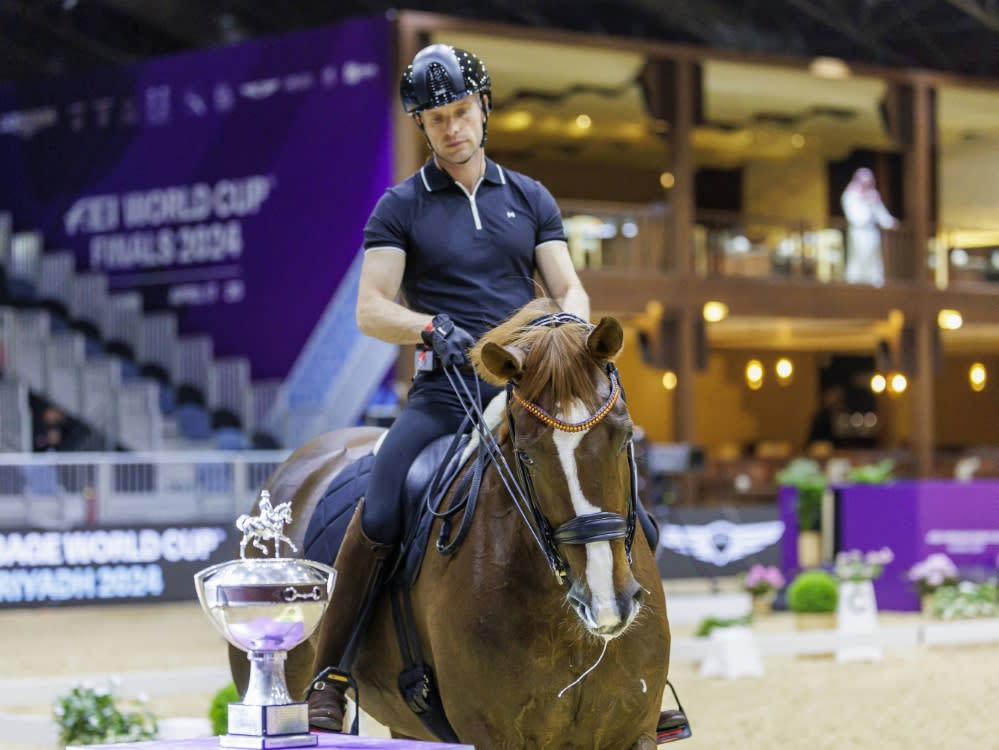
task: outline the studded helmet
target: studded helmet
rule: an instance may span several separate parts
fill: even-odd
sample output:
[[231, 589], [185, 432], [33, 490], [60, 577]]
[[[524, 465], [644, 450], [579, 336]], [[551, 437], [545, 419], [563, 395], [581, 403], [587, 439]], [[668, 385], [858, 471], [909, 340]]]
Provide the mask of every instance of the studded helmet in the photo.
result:
[[477, 93], [486, 95], [490, 94], [491, 80], [484, 63], [475, 55], [462, 49], [443, 44], [435, 44], [424, 48], [417, 54], [402, 76], [400, 87], [400, 96], [405, 113], [412, 115], [449, 104], [460, 99]]

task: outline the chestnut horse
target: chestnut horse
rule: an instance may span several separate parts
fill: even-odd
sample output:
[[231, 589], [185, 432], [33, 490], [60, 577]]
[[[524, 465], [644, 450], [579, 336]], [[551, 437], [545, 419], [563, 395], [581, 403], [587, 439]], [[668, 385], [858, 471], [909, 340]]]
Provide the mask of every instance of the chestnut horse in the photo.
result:
[[[670, 638], [663, 590], [653, 554], [641, 533], [634, 546], [632, 424], [613, 363], [624, 339], [619, 321], [604, 317], [596, 327], [557, 311], [549, 300], [535, 300], [482, 338], [470, 354], [483, 380], [508, 387], [509, 403], [494, 436], [504, 461], [490, 463], [483, 473], [476, 512], [461, 546], [446, 557], [430, 548], [410, 595], [424, 660], [432, 667], [446, 714], [459, 739], [480, 749], [649, 750], [656, 747], [655, 730], [668, 671]], [[295, 452], [264, 484], [274, 502], [292, 501], [294, 519], [287, 534], [300, 549], [311, 513], [332, 478], [347, 464], [370, 451], [380, 429], [355, 428], [322, 435]], [[365, 631], [353, 669], [363, 709], [399, 737], [435, 740], [400, 697], [396, 681], [403, 667], [387, 595], [383, 594]], [[290, 653], [285, 670], [291, 694], [302, 697], [313, 673], [314, 642], [307, 641]], [[231, 661], [237, 685], [245, 685], [246, 655], [235, 651]], [[518, 467], [503, 480], [502, 467]]]

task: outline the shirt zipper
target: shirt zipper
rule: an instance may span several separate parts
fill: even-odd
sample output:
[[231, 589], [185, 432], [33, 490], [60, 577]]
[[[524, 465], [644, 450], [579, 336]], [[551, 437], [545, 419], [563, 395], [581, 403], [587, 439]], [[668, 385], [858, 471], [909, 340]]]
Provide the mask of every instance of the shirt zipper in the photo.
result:
[[476, 230], [482, 230], [482, 225], [475, 198], [477, 191], [483, 180], [483, 177], [480, 177], [473, 189], [471, 193], [459, 182], [455, 181], [455, 183], [467, 197], [469, 201], [473, 217]]

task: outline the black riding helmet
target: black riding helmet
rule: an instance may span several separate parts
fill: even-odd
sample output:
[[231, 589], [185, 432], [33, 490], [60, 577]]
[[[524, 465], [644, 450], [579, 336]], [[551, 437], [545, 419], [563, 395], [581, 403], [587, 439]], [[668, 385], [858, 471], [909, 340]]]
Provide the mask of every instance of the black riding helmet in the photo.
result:
[[[486, 97], [491, 95], [491, 79], [484, 63], [474, 54], [459, 48], [444, 44], [433, 44], [419, 51], [403, 74], [400, 85], [400, 98], [405, 112], [410, 115], [416, 115], [426, 110], [443, 106], [474, 94], [479, 94], [483, 110], [488, 120], [489, 103]], [[486, 123], [483, 134], [483, 144], [486, 136]]]

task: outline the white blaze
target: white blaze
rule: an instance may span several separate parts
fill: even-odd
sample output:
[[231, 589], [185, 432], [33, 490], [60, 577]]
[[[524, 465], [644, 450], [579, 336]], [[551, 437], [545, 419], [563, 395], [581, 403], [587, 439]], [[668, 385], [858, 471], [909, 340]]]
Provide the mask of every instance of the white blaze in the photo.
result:
[[[620, 621], [614, 594], [613, 577], [613, 560], [609, 541], [589, 543], [585, 545], [587, 557], [586, 578], [591, 594], [591, 613], [597, 626], [613, 626]], [[553, 433], [553, 439], [566, 479], [570, 497], [577, 517], [599, 513], [600, 508], [591, 503], [585, 496], [580, 485], [575, 450], [589, 431], [567, 432], [555, 429]], [[590, 416], [581, 402], [577, 400], [571, 404], [566, 412], [560, 412], [556, 416], [559, 420], [570, 423], [581, 422]]]

